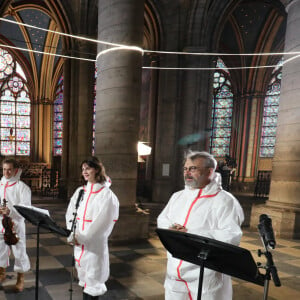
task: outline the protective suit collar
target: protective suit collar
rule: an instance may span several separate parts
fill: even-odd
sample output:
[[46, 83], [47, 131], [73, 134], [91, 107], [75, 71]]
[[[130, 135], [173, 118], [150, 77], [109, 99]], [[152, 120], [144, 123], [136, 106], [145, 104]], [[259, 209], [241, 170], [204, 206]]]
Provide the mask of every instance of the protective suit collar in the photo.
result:
[[12, 182], [19, 181], [20, 179], [20, 177], [22, 173], [22, 169], [18, 168], [16, 168], [15, 171], [15, 175], [14, 175], [8, 179], [7, 180], [5, 176], [2, 177], [1, 182], [1, 183], [6, 184], [8, 182]]
[[[211, 182], [202, 189], [202, 191], [201, 195], [210, 195], [218, 193], [221, 189], [222, 191], [222, 179], [220, 173], [216, 172], [214, 172], [214, 173], [212, 176]], [[192, 191], [196, 191], [197, 190], [197, 194], [198, 193], [200, 189], [193, 189], [189, 188], [191, 187], [185, 186], [185, 189], [188, 189]]]
[[87, 182], [86, 186], [85, 187], [85, 191], [86, 191], [90, 192], [89, 191], [95, 192], [99, 191], [102, 187], [106, 186], [105, 183], [93, 183]]

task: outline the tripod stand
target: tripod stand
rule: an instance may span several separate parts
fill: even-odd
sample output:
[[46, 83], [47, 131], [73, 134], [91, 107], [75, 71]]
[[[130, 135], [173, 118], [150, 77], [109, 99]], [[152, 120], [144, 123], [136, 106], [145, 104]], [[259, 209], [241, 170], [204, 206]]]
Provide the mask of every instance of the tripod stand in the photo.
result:
[[263, 300], [266, 300], [268, 296], [269, 286], [269, 282], [272, 276], [275, 286], [279, 287], [281, 284], [280, 280], [278, 276], [276, 268], [273, 261], [272, 254], [268, 249], [269, 247], [274, 249], [276, 244], [272, 226], [271, 218], [264, 214], [260, 215], [260, 223], [258, 224], [258, 228], [264, 247], [265, 251], [258, 250], [258, 255], [260, 258], [263, 254], [267, 260], [266, 266], [262, 266], [259, 262], [258, 266], [266, 270], [264, 286], [264, 293]]
[[66, 229], [62, 227], [58, 226], [52, 218], [46, 214], [38, 210], [37, 208], [33, 207], [21, 206], [15, 205], [14, 207], [18, 212], [21, 215], [28, 221], [33, 224], [37, 226], [37, 240], [36, 263], [36, 267], [35, 296], [35, 300], [38, 300], [39, 294], [38, 295], [39, 287], [39, 245], [40, 227], [44, 227], [43, 228], [51, 231], [65, 237], [69, 236], [69, 230]]
[[70, 286], [69, 291], [70, 293], [70, 300], [72, 300], [73, 286], [74, 274], [75, 264], [74, 249], [76, 241], [75, 238], [76, 224], [78, 207], [80, 202], [83, 197], [84, 191], [82, 188], [79, 192], [75, 207], [75, 211], [73, 214], [72, 227], [71, 225], [70, 235], [74, 236], [73, 237], [73, 242], [72, 263], [71, 267]]

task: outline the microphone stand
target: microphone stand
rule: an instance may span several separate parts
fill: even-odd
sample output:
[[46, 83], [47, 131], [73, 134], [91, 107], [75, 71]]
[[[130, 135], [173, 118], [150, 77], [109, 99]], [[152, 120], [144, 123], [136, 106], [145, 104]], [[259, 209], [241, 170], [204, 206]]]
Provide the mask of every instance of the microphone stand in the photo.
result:
[[[75, 236], [75, 235], [77, 219], [77, 213], [80, 201], [83, 197], [84, 191], [83, 189], [79, 191], [79, 194], [76, 203], [75, 208], [75, 212], [72, 214], [74, 215], [70, 232], [71, 235], [72, 233], [75, 240]], [[73, 243], [72, 262], [71, 267], [70, 286], [69, 290], [70, 294], [70, 300], [72, 300], [73, 285], [72, 285], [74, 278], [75, 260], [74, 254], [75, 246], [75, 241]]]
[[281, 286], [281, 283], [277, 273], [277, 269], [273, 261], [272, 254], [268, 249], [266, 240], [262, 237], [261, 237], [265, 250], [264, 252], [260, 250], [258, 250], [258, 255], [260, 258], [263, 254], [266, 257], [267, 261], [266, 266], [260, 266], [266, 270], [266, 274], [264, 276], [264, 291], [263, 300], [267, 300], [269, 288], [269, 282], [271, 279], [271, 274], [275, 285], [277, 287]]

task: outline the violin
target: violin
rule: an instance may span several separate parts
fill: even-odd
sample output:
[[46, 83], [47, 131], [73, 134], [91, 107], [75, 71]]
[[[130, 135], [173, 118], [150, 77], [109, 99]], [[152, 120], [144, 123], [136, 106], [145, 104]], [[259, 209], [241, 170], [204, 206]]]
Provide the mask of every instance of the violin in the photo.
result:
[[[6, 215], [3, 215], [2, 223], [4, 230], [4, 240], [7, 245], [14, 245], [18, 243], [19, 239], [14, 229], [14, 223], [10, 217]], [[7, 202], [6, 199], [3, 199], [3, 207], [6, 207]]]

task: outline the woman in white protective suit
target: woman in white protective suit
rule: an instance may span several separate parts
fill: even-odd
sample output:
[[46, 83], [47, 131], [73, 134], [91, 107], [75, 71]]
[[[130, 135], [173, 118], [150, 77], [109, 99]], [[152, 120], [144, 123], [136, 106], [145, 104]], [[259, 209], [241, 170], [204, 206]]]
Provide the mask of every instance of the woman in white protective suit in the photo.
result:
[[[206, 152], [189, 152], [186, 158], [183, 170], [185, 185], [185, 189], [173, 194], [167, 205], [158, 217], [157, 224], [159, 228], [169, 229], [203, 236], [238, 246], [242, 234], [241, 227], [244, 217], [242, 209], [240, 205], [233, 195], [223, 190], [221, 184], [221, 178], [219, 174], [214, 172], [217, 164], [213, 156]], [[199, 266], [179, 259], [175, 258], [168, 252], [167, 274], [164, 286], [166, 291], [165, 296], [165, 300], [193, 300], [197, 299], [199, 276]], [[232, 299], [232, 288], [230, 276], [205, 268], [203, 281], [202, 294], [201, 300], [228, 300]]]
[[[71, 234], [68, 238], [68, 242], [74, 243], [74, 253], [75, 263], [79, 280], [79, 285], [83, 287], [83, 299], [98, 299], [98, 296], [104, 294], [107, 290], [105, 283], [109, 276], [109, 261], [108, 238], [111, 233], [115, 223], [117, 221], [119, 212], [119, 203], [117, 197], [110, 189], [108, 184], [103, 166], [96, 157], [92, 157], [81, 162], [82, 175], [85, 185], [77, 189], [71, 199], [66, 214], [66, 220], [67, 228], [71, 229], [73, 222], [74, 215], [77, 206], [77, 212], [76, 223]], [[78, 200], [78, 206], [76, 205]]]
[[[27, 272], [30, 268], [30, 262], [26, 250], [25, 220], [16, 210], [13, 206], [16, 205], [22, 205], [31, 206], [31, 190], [25, 183], [20, 180], [22, 170], [17, 168], [17, 162], [13, 159], [5, 159], [2, 164], [3, 166], [3, 176], [1, 180], [0, 187], [1, 208], [0, 209], [0, 282], [3, 282], [6, 278], [6, 268], [9, 264], [10, 246], [7, 245], [4, 240], [4, 229], [2, 223], [3, 215], [6, 215], [11, 218], [14, 224], [13, 228], [17, 235], [19, 240], [16, 244], [11, 246], [15, 258], [14, 271], [17, 272], [17, 280], [15, 288], [18, 293], [24, 290], [24, 272]], [[3, 207], [4, 198], [7, 202], [5, 207]]]

